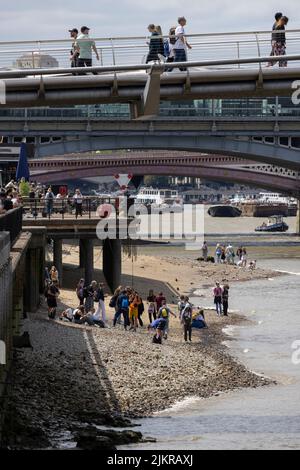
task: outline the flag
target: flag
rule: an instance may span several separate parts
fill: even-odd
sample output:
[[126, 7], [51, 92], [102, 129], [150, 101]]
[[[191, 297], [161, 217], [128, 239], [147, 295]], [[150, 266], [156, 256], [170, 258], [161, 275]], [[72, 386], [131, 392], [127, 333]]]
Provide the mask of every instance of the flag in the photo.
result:
[[20, 152], [18, 164], [16, 172], [16, 180], [19, 181], [23, 178], [27, 181], [28, 181], [30, 177], [29, 168], [27, 157], [28, 152], [27, 151], [27, 147], [26, 143], [21, 143], [20, 150]]

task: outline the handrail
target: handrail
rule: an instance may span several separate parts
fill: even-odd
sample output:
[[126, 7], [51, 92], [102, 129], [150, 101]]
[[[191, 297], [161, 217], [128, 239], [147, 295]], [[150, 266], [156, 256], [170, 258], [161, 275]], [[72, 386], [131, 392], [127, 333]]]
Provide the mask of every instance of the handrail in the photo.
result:
[[[213, 60], [201, 61], [195, 61], [152, 64], [134, 64], [110, 66], [103, 66], [81, 67], [76, 68], [76, 73], [91, 73], [95, 72], [99, 73], [104, 72], [125, 72], [142, 70], [141, 71], [155, 70], [155, 69], [163, 71], [167, 69], [174, 69], [182, 67], [186, 68], [203, 67], [246, 64], [259, 64], [267, 62], [277, 62], [281, 60], [288, 61], [300, 61], [300, 54], [295, 55], [275, 56], [253, 57], [234, 59]], [[68, 67], [64, 68], [58, 68], [42, 69], [36, 68], [32, 69], [14, 70], [0, 72], [0, 79], [14, 77], [12, 78], [22, 77], [48, 75], [74, 74], [74, 69]]]
[[[209, 36], [216, 37], [220, 36], [253, 35], [271, 34], [275, 31], [263, 30], [255, 30], [253, 31], [238, 31], [216, 32], [204, 32], [193, 34], [186, 34], [186, 37], [202, 37]], [[51, 43], [58, 43], [63, 42], [70, 43], [72, 39], [68, 38], [61, 39], [42, 39], [36, 40], [36, 39], [20, 41], [21, 40], [9, 41], [0, 41], [0, 47], [3, 45], [7, 45], [30, 44], [39, 42], [40, 44]], [[145, 40], [148, 36], [142, 35], [144, 36], [123, 36], [101, 37], [91, 37], [92, 40], [97, 41], [125, 40], [129, 39], [134, 40]], [[295, 33], [300, 33], [300, 29], [290, 29], [286, 30], [286, 34]], [[168, 35], [163, 35], [161, 36], [157, 36], [157, 38], [163, 38], [165, 39], [169, 37]]]

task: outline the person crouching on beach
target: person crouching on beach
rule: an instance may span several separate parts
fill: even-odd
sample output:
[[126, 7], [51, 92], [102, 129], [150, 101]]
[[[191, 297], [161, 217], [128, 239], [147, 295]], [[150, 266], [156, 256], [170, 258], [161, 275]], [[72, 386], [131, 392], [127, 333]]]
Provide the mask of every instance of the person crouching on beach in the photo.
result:
[[162, 337], [166, 322], [167, 321], [162, 318], [159, 318], [155, 320], [148, 326], [148, 330], [155, 330], [155, 334], [152, 341], [155, 344], [162, 344]]
[[159, 310], [158, 314], [158, 318], [161, 318], [165, 320], [166, 322], [164, 329], [164, 339], [167, 339], [169, 331], [169, 322], [170, 314], [177, 318], [176, 314], [172, 312], [170, 308], [167, 306], [166, 301], [163, 301], [161, 308]]
[[194, 315], [193, 313], [192, 329], [193, 328], [199, 329], [208, 328], [205, 318], [204, 310], [199, 305], [198, 309], [198, 313], [197, 311]]

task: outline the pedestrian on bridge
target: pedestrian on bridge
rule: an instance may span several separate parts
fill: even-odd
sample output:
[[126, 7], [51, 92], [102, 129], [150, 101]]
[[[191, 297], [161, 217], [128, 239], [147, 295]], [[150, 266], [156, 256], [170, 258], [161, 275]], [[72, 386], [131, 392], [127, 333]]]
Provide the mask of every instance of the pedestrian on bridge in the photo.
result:
[[[78, 67], [92, 67], [92, 52], [94, 52], [98, 61], [100, 60], [99, 54], [96, 47], [95, 41], [89, 37], [89, 33], [90, 29], [86, 25], [81, 28], [81, 34], [77, 37], [74, 48], [78, 53]], [[93, 74], [97, 74], [95, 71]]]
[[83, 197], [79, 189], [76, 189], [73, 199], [75, 207], [75, 216], [77, 220], [78, 216], [82, 217], [82, 213]]
[[148, 29], [149, 32], [151, 33], [150, 42], [148, 43], [149, 47], [149, 52], [147, 56], [146, 63], [153, 61], [159, 62], [157, 61], [161, 60], [159, 59], [159, 55], [165, 56], [164, 55], [164, 47], [163, 38], [161, 37], [154, 24], [149, 24]]
[[[175, 31], [175, 34], [176, 42], [174, 46], [174, 62], [186, 62], [187, 60], [187, 48], [191, 50], [192, 47], [188, 42], [185, 35], [185, 30], [184, 28], [187, 22], [185, 18], [186, 17], [179, 17], [178, 20], [178, 25]], [[182, 71], [186, 71], [186, 67], [180, 67], [179, 70]]]
[[46, 215], [50, 218], [53, 211], [54, 200], [55, 198], [54, 194], [51, 187], [49, 187], [47, 191], [45, 196], [46, 210]]
[[79, 52], [76, 46], [76, 42], [78, 35], [78, 29], [74, 28], [70, 30], [69, 30], [71, 38], [73, 39], [72, 48], [70, 52], [70, 56], [71, 66], [72, 68], [77, 67], [78, 67], [78, 64]]
[[[289, 20], [286, 16], [282, 16], [278, 21], [276, 25], [272, 34], [272, 49], [271, 56], [282, 56], [286, 55], [286, 39], [285, 28]], [[287, 67], [287, 60], [279, 60], [279, 67]], [[274, 66], [277, 62], [269, 62], [268, 66]]]

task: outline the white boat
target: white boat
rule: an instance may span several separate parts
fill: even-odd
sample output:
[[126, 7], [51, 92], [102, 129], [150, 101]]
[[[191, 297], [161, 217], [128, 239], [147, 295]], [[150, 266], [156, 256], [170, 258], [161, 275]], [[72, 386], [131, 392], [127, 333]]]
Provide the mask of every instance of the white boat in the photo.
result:
[[181, 202], [181, 198], [177, 190], [165, 189], [159, 189], [151, 187], [142, 187], [139, 192], [136, 196], [136, 203], [140, 204], [160, 206], [165, 204], [172, 205], [176, 203]]

